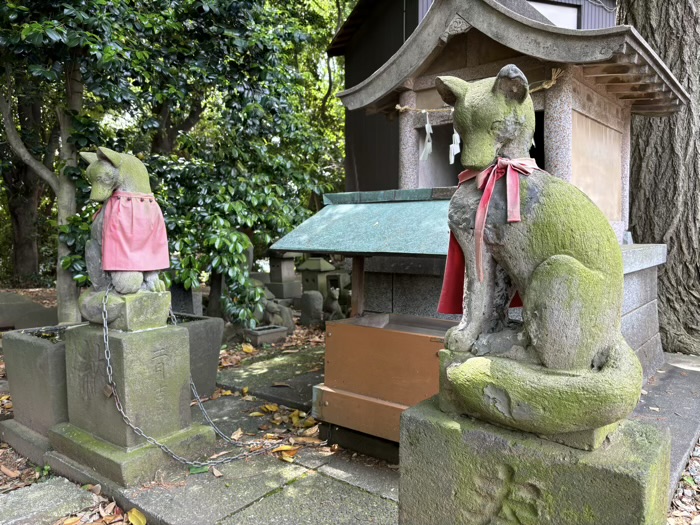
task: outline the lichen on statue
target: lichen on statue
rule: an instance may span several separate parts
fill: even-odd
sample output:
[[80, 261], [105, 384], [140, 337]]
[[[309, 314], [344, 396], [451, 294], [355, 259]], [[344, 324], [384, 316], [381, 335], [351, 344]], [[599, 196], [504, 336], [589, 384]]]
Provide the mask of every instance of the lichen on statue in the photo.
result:
[[[516, 66], [505, 66], [496, 77], [469, 83], [454, 77], [439, 77], [436, 81], [438, 92], [454, 109], [454, 124], [463, 141], [461, 183], [450, 203], [448, 215], [451, 238], [440, 312], [463, 314], [460, 324], [446, 333], [446, 349], [441, 352], [441, 409], [467, 414], [503, 426], [548, 436], [594, 430], [624, 419], [635, 407], [641, 391], [642, 369], [638, 359], [620, 333], [623, 292], [623, 270], [620, 246], [605, 216], [582, 191], [536, 167], [528, 157], [535, 126], [534, 111], [525, 76]], [[523, 300], [523, 323], [508, 320], [508, 307], [516, 291]]]
[[109, 304], [113, 318], [119, 316], [120, 297], [144, 293], [160, 293], [165, 291], [165, 285], [157, 273], [170, 267], [166, 230], [162, 213], [151, 191], [148, 174], [144, 164], [135, 156], [117, 152], [104, 148], [98, 148], [97, 153], [80, 153], [89, 164], [85, 175], [91, 186], [90, 200], [104, 203], [103, 207], [94, 217], [89, 240], [86, 244], [85, 260], [93, 289], [81, 296], [80, 307], [84, 317], [93, 322], [101, 322], [101, 302], [108, 290], [111, 294]]

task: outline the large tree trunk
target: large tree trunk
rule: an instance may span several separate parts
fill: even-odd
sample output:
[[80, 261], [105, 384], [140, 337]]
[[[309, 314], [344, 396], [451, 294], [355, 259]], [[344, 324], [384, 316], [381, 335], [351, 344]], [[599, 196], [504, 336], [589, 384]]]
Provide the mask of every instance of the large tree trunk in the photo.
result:
[[700, 355], [700, 162], [700, 65], [697, 60], [700, 49], [700, 15], [697, 0], [619, 0], [618, 22], [635, 26], [667, 64], [690, 94], [692, 103], [673, 116], [665, 118], [634, 117], [632, 129], [631, 189], [631, 226], [636, 242], [668, 244], [668, 261], [660, 271], [659, 288], [659, 308], [662, 339], [665, 350]]
[[[79, 113], [82, 107], [83, 95], [83, 84], [79, 65], [76, 61], [69, 66], [66, 72], [66, 91], [68, 110], [58, 109], [58, 116], [61, 138], [60, 156], [65, 165], [59, 176], [59, 187], [56, 195], [58, 224], [63, 225], [67, 223], [69, 217], [76, 213], [76, 193], [75, 184], [65, 172], [65, 168], [78, 166], [78, 152], [69, 139], [73, 129], [73, 115]], [[58, 323], [76, 323], [81, 321], [81, 316], [78, 305], [79, 290], [72, 276], [71, 272], [62, 268], [60, 262], [63, 257], [70, 255], [70, 248], [59, 240], [58, 247], [57, 278], [56, 284], [58, 303]]]
[[[40, 179], [32, 169], [25, 165], [19, 167], [13, 177], [5, 177], [8, 194], [8, 207], [13, 229], [13, 248], [14, 276], [20, 283], [39, 273], [39, 263], [37, 221], [39, 200], [41, 189]], [[13, 185], [7, 179], [11, 178], [15, 180]]]

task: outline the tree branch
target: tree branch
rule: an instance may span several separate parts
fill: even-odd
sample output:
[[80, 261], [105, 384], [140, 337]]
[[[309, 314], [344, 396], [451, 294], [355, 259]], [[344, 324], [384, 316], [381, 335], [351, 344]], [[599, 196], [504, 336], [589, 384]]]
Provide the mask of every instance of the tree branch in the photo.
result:
[[49, 169], [32, 155], [22, 140], [15, 126], [12, 116], [11, 103], [10, 71], [8, 67], [7, 72], [7, 82], [0, 93], [0, 111], [2, 115], [4, 130], [9, 144], [13, 152], [19, 157], [22, 162], [28, 166], [48, 184], [55, 193], [58, 192], [59, 183], [53, 171]]
[[48, 169], [52, 169], [55, 159], [56, 152], [59, 146], [60, 132], [57, 126], [53, 126], [50, 131], [49, 138], [44, 154], [43, 163]]

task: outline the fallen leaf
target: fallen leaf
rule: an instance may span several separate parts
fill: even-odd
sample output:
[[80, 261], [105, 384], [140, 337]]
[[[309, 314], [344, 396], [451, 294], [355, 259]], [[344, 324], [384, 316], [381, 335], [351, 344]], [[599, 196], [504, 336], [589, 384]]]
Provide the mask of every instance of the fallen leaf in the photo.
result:
[[266, 424], [261, 424], [263, 425], [259, 425], [258, 429], [264, 431], [270, 430], [270, 426]]
[[279, 406], [276, 404], [266, 404], [261, 407], [261, 410], [267, 412], [273, 413], [279, 411]]
[[250, 413], [249, 416], [254, 417], [261, 417], [265, 415], [265, 414], [261, 412], [255, 411]]
[[247, 396], [249, 391], [249, 387], [245, 386], [246, 387], [243, 387], [241, 391], [243, 395], [243, 396]]
[[293, 463], [295, 458], [284, 453], [283, 453], [278, 456], [280, 460], [290, 463]]
[[237, 441], [242, 437], [244, 432], [243, 431], [241, 428], [239, 428], [231, 435], [231, 439], [235, 441]]
[[256, 349], [251, 344], [247, 343], [243, 343], [242, 346], [243, 353], [244, 352], [248, 354], [252, 354], [256, 352]]
[[319, 431], [319, 425], [317, 424], [306, 429], [302, 432], [302, 436], [304, 436], [308, 437], [316, 435]]
[[313, 417], [309, 417], [303, 422], [303, 426], [306, 428], [311, 428], [318, 424], [316, 422], [316, 421]]
[[218, 478], [223, 476], [223, 475], [216, 467], [212, 467], [212, 474], [216, 477]]
[[289, 384], [281, 382], [277, 382], [272, 384], [272, 387], [286, 387], [291, 388], [291, 386]]
[[75, 525], [79, 523], [80, 523], [81, 519], [80, 517], [73, 517], [66, 519], [63, 523], [63, 525]]
[[190, 474], [201, 474], [206, 473], [210, 470], [208, 466], [191, 466], [189, 470]]
[[[224, 455], [227, 454], [231, 453], [233, 451], [227, 450], [212, 455], [208, 458], [211, 459], [215, 459]], [[233, 436], [232, 434], [232, 438], [233, 440]]]
[[5, 465], [0, 465], [0, 471], [8, 477], [13, 479], [18, 477], [20, 476], [20, 472], [16, 470], [13, 470], [4, 466]]
[[282, 445], [278, 447], [277, 447], [271, 451], [272, 453], [281, 452], [286, 452], [297, 451], [301, 447], [296, 447], [288, 445]]
[[116, 506], [116, 502], [112, 502], [108, 504], [103, 508], [100, 508], [100, 513], [102, 516], [104, 518], [108, 516], [113, 514]]
[[96, 495], [100, 495], [101, 493], [101, 485], [99, 484], [95, 484], [97, 485], [94, 485], [88, 490], [92, 493]]
[[660, 409], [657, 407], [649, 407], [649, 410], [657, 412], [659, 412]]
[[131, 524], [136, 525], [147, 525], [147, 521], [145, 517], [138, 509], [135, 508], [128, 511], [127, 516]]
[[324, 443], [324, 441], [318, 438], [312, 437], [308, 437], [301, 436], [294, 438], [294, 441], [299, 443], [306, 444], [320, 445], [320, 444]]
[[255, 397], [254, 396], [246, 395], [242, 397], [241, 396], [241, 400], [246, 401], [255, 401]]

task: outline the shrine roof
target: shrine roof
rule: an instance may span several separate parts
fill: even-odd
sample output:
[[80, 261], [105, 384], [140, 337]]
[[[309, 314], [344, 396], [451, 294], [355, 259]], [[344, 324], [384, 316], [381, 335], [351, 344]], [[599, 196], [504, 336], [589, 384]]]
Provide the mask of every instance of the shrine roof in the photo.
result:
[[630, 105], [632, 113], [644, 115], [668, 115], [689, 102], [689, 95], [661, 59], [631, 25], [592, 30], [565, 29], [531, 19], [509, 9], [496, 0], [436, 0], [421, 23], [396, 53], [369, 77], [359, 84], [338, 94], [349, 111], [363, 108], [376, 112], [392, 108], [398, 101], [399, 93], [412, 88], [412, 83], [439, 54], [441, 50], [452, 37], [475, 29], [495, 41], [524, 55], [555, 64], [571, 64], [581, 66], [583, 76], [599, 84], [614, 97]]
[[375, 192], [357, 192], [325, 195], [323, 209], [271, 246], [271, 250], [281, 252], [298, 252], [351, 255], [404, 255], [433, 256], [446, 254], [449, 238], [449, 229], [447, 223], [447, 211], [449, 199], [456, 188], [433, 188], [435, 189], [395, 190]]

